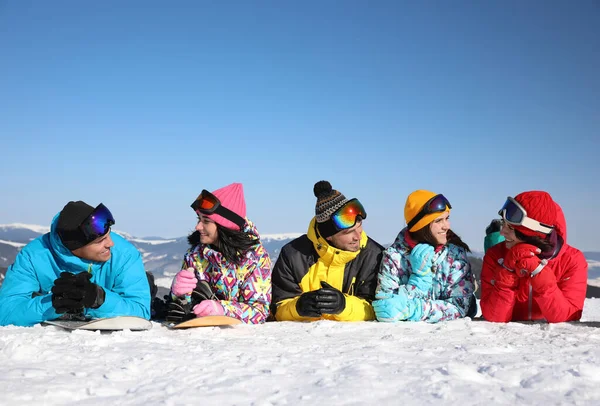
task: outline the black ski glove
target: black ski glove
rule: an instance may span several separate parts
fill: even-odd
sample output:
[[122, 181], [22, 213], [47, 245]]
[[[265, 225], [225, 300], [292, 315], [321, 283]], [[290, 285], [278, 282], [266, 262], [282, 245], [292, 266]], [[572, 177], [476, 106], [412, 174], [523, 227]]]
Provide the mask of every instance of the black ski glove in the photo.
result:
[[320, 290], [303, 293], [296, 302], [296, 310], [299, 315], [303, 317], [321, 317], [321, 313], [318, 307], [317, 302], [317, 298]]
[[218, 300], [209, 285], [207, 281], [201, 280], [200, 279], [191, 294], [192, 302], [194, 306], [204, 300]]
[[168, 303], [168, 308], [166, 317], [166, 321], [177, 324], [195, 317], [195, 314], [192, 312], [193, 304], [177, 298], [178, 299], [172, 300]]
[[95, 309], [101, 306], [105, 300], [105, 292], [99, 285], [95, 284], [90, 281], [92, 275], [87, 272], [83, 272], [76, 275], [68, 272], [61, 272], [60, 277], [55, 280], [52, 290], [52, 304], [58, 314], [69, 312], [73, 313], [81, 311], [85, 308], [91, 308]]
[[168, 307], [166, 321], [173, 323], [179, 323], [196, 317], [192, 310], [194, 306], [205, 300], [217, 300], [217, 299], [209, 285], [206, 281], [203, 280], [198, 282], [191, 294], [191, 303], [187, 303], [185, 300], [179, 299], [173, 300], [168, 303]]
[[501, 230], [502, 226], [502, 220], [498, 219], [495, 219], [491, 221], [491, 223], [487, 226], [486, 231], [486, 235], [488, 235], [495, 232], [499, 232]]
[[339, 290], [333, 287], [322, 280], [321, 284], [322, 288], [318, 290], [317, 302], [317, 306], [321, 314], [338, 314], [342, 312], [345, 308], [346, 302], [344, 294]]

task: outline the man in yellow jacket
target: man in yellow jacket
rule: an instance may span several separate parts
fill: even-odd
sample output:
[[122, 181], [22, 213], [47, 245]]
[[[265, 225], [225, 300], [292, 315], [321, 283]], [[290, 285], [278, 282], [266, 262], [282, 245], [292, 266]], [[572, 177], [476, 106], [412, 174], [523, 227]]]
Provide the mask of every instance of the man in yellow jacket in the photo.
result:
[[307, 233], [285, 245], [282, 249], [272, 273], [273, 297], [271, 311], [277, 321], [312, 321], [322, 319], [342, 321], [363, 321], [376, 319], [371, 305], [377, 284], [377, 276], [382, 256], [383, 247], [366, 235], [362, 228], [362, 222], [366, 217], [366, 212], [358, 199], [348, 199], [326, 181], [318, 181], [314, 187], [314, 193], [317, 198], [315, 211], [316, 215], [311, 221]]

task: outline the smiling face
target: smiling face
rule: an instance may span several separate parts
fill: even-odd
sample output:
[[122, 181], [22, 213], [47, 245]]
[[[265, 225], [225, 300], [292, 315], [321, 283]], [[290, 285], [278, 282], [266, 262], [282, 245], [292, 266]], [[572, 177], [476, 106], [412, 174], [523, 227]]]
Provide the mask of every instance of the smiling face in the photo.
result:
[[360, 241], [363, 229], [362, 226], [362, 221], [359, 221], [352, 227], [348, 229], [340, 231], [332, 236], [325, 238], [332, 246], [345, 251], [355, 252], [360, 249]]
[[449, 219], [450, 213], [448, 212], [444, 212], [433, 221], [429, 224], [431, 234], [435, 240], [438, 245], [445, 245], [447, 242], [447, 233], [450, 228], [450, 223]]
[[109, 230], [109, 232], [84, 246], [72, 251], [73, 255], [86, 260], [97, 262], [105, 262], [109, 260], [111, 256], [111, 249], [114, 245]]
[[200, 241], [202, 244], [213, 245], [218, 245], [218, 238], [219, 236], [217, 226], [215, 222], [209, 218], [199, 213], [198, 218], [198, 223], [194, 229], [200, 233]]
[[502, 227], [500, 231], [500, 234], [505, 238], [506, 248], [509, 249], [516, 245], [517, 244], [524, 242], [523, 241], [519, 239], [516, 235], [513, 227], [508, 224], [508, 223], [503, 221], [503, 223]]

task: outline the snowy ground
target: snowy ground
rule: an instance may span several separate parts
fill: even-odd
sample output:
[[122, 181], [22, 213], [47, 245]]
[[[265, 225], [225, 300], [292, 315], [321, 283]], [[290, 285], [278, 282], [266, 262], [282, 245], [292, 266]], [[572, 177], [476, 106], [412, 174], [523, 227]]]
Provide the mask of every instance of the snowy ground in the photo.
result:
[[[67, 332], [54, 327], [0, 327], [0, 404], [43, 405], [157, 405], [351, 405], [376, 404], [389, 405], [438, 404], [459, 405], [505, 404], [549, 405], [568, 404], [600, 404], [600, 329], [562, 324], [552, 325], [495, 324], [465, 319], [434, 325], [423, 323], [338, 323], [325, 321], [314, 323], [269, 323], [265, 325], [171, 331], [156, 323], [150, 331], [102, 333], [87, 331]], [[587, 299], [584, 315], [585, 320], [600, 320], [600, 299]]]

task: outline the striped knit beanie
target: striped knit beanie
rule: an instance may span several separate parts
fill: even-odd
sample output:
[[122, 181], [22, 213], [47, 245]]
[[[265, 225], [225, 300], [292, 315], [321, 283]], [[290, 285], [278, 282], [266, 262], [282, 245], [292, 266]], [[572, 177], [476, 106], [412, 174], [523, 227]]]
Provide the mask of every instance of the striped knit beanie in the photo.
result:
[[317, 197], [317, 202], [315, 208], [316, 221], [319, 233], [324, 238], [334, 235], [337, 231], [330, 216], [338, 209], [345, 205], [349, 200], [343, 194], [336, 190], [332, 189], [331, 184], [327, 181], [322, 180], [315, 184], [313, 190], [315, 197]]

